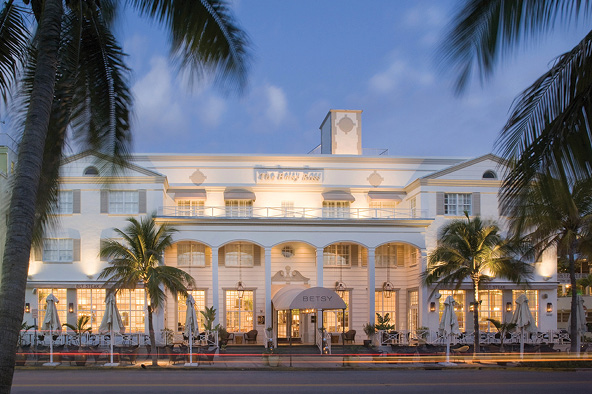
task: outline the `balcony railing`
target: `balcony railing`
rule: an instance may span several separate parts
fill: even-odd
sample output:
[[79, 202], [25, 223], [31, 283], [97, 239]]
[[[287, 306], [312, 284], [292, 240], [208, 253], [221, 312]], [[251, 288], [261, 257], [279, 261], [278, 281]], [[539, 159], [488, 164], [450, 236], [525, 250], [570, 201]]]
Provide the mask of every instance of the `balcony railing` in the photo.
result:
[[216, 207], [190, 208], [182, 208], [174, 206], [164, 206], [159, 209], [158, 216], [167, 217], [206, 218], [221, 218], [244, 219], [264, 218], [277, 219], [329, 219], [334, 220], [357, 219], [376, 219], [380, 220], [407, 219], [420, 219], [427, 218], [427, 212], [415, 209], [375, 208], [360, 208], [338, 209], [334, 208], [262, 207], [228, 207], [222, 206]]

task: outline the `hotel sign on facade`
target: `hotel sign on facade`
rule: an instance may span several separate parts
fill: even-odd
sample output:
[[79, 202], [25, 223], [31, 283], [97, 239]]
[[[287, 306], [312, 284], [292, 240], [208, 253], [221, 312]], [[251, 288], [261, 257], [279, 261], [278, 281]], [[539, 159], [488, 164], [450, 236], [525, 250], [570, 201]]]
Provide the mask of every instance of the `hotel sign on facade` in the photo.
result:
[[270, 169], [263, 168], [255, 170], [255, 178], [257, 184], [321, 184], [323, 180], [323, 170], [313, 169], [276, 169], [278, 168]]

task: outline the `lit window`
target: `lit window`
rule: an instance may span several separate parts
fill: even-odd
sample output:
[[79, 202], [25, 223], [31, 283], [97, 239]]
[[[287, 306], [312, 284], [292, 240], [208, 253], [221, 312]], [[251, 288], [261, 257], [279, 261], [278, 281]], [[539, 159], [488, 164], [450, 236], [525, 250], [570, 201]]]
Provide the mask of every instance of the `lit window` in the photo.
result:
[[180, 266], [205, 266], [205, 245], [194, 242], [179, 242], [177, 245], [177, 264]]
[[323, 311], [323, 327], [329, 332], [340, 333], [344, 331], [348, 331], [350, 326], [349, 318], [350, 314], [350, 291], [345, 291], [341, 297], [346, 305], [345, 315], [343, 310], [331, 310]]
[[137, 190], [135, 191], [109, 191], [109, 213], [114, 214], [137, 214], [139, 211], [139, 194]]
[[371, 213], [372, 217], [381, 218], [395, 218], [395, 213], [396, 201], [371, 201], [370, 204]]
[[[191, 290], [187, 292], [192, 295], [195, 301], [195, 306], [197, 317], [199, 324], [200, 330], [204, 330], [203, 320], [203, 316], [200, 311], [205, 311], [206, 306], [205, 294], [205, 290]], [[178, 310], [177, 331], [182, 332], [185, 328], [186, 317], [187, 311], [186, 298], [180, 294], [178, 294]]]
[[226, 217], [252, 217], [252, 212], [253, 200], [225, 200], [226, 212]]
[[89, 323], [87, 327], [91, 329], [92, 332], [98, 332], [105, 310], [105, 303], [106, 289], [77, 289], [77, 318], [84, 316], [89, 316]]
[[50, 262], [73, 262], [73, 239], [67, 239], [49, 238], [44, 240], [43, 245], [43, 261]]
[[204, 216], [204, 200], [177, 200], [177, 211], [180, 216]]
[[444, 194], [444, 211], [445, 215], [457, 216], [464, 215], [465, 210], [470, 216], [472, 211], [472, 194], [448, 193]]
[[118, 291], [116, 298], [117, 305], [124, 325], [126, 333], [134, 333], [139, 332], [143, 333], [147, 328], [145, 325], [145, 293], [144, 289], [136, 289], [132, 290], [122, 290]]
[[479, 299], [481, 303], [479, 310], [480, 322], [480, 330], [492, 330], [495, 328], [489, 321], [485, 320], [489, 318], [502, 322], [503, 322], [503, 295], [501, 290], [483, 290], [479, 292]]
[[324, 248], [323, 258], [324, 262], [324, 266], [351, 266], [351, 245], [347, 244], [334, 244]]
[[410, 205], [411, 217], [414, 218], [418, 217], [417, 212], [417, 201], [416, 197], [415, 197], [410, 200]]
[[419, 329], [419, 294], [418, 290], [410, 290], [407, 294], [408, 297], [407, 304], [408, 309], [407, 320], [408, 331], [414, 331]]
[[226, 300], [226, 329], [230, 332], [248, 332], [254, 328], [254, 295], [252, 290], [245, 290], [241, 299], [239, 298], [237, 290], [228, 290], [225, 292]]
[[[396, 326], [396, 320], [397, 291], [392, 291], [388, 297], [385, 292], [381, 290], [382, 291], [375, 291], [375, 312], [380, 314], [383, 318], [388, 312], [391, 324]], [[375, 316], [375, 324], [378, 323], [376, 314]]]
[[252, 267], [254, 264], [254, 245], [245, 243], [233, 243], [225, 246], [225, 266], [244, 267]]
[[323, 201], [323, 217], [328, 218], [350, 218], [350, 201]]
[[283, 217], [295, 217], [294, 205], [294, 201], [282, 201], [281, 204], [281, 209]]
[[512, 290], [513, 302], [513, 307], [516, 308], [516, 300], [521, 294], [525, 294], [528, 300], [529, 308], [535, 320], [537, 327], [538, 325], [538, 311], [539, 307], [538, 302], [538, 290]]
[[73, 214], [73, 190], [67, 190], [65, 191], [59, 191], [58, 195], [57, 214]]
[[67, 323], [68, 304], [67, 299], [67, 289], [63, 288], [62, 289], [54, 288], [38, 288], [38, 320], [42, 323], [45, 316], [47, 304], [46, 300], [49, 294], [53, 294], [57, 298], [59, 302], [55, 304], [61, 324]]
[[452, 295], [456, 304], [454, 306], [456, 315], [458, 320], [459, 326], [460, 331], [465, 331], [464, 311], [465, 311], [464, 305], [465, 301], [465, 290], [438, 290], [441, 295], [439, 302], [439, 319], [440, 321], [444, 310], [444, 303], [448, 296]]

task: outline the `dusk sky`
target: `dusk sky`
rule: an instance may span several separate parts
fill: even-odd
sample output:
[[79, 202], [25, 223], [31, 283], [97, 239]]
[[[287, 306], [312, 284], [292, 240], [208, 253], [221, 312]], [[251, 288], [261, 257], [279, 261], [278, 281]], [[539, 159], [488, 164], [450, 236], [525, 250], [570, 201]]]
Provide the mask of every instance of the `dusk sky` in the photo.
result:
[[553, 58], [570, 49], [585, 35], [586, 26], [575, 26], [557, 31], [503, 62], [491, 80], [483, 86], [476, 81], [464, 95], [456, 97], [453, 92], [451, 74], [442, 74], [434, 53], [460, 0], [234, 0], [231, 4], [241, 26], [248, 34], [252, 43], [252, 60], [247, 91], [241, 96], [234, 94], [227, 96], [204, 81], [190, 89], [169, 63], [166, 36], [162, 30], [134, 16], [123, 17], [116, 34], [129, 56], [128, 62], [134, 72], [133, 89], [136, 99], [134, 131], [134, 151], [145, 153], [219, 153], [306, 154], [320, 143], [319, 126], [330, 108], [362, 110], [363, 148], [388, 148], [391, 156], [450, 156], [473, 157], [493, 151], [494, 142], [506, 120], [513, 98], [546, 70]]

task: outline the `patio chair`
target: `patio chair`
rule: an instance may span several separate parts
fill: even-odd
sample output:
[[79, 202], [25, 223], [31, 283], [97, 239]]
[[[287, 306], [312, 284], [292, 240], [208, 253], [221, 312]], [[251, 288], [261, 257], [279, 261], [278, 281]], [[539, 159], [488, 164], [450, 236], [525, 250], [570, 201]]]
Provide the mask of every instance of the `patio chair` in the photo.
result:
[[344, 343], [346, 343], [350, 342], [353, 344], [355, 341], [356, 330], [350, 330], [342, 334]]
[[174, 364], [178, 362], [185, 362], [185, 354], [184, 354], [180, 351], [175, 350], [173, 347], [166, 347], [166, 351], [168, 356], [169, 362], [169, 364]]
[[256, 343], [257, 341], [257, 337], [258, 331], [256, 330], [250, 330], [250, 331], [244, 334], [245, 343]]

